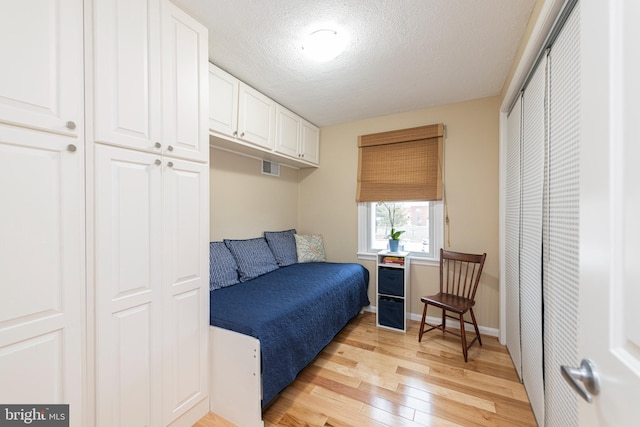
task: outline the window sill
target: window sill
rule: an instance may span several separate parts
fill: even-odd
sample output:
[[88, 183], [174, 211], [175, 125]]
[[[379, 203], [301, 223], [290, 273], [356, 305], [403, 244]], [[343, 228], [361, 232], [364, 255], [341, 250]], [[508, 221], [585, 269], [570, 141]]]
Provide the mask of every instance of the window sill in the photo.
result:
[[[435, 266], [438, 267], [439, 265], [439, 259], [427, 258], [425, 257], [411, 256], [411, 264], [414, 265]], [[374, 261], [375, 263], [376, 259], [377, 253], [365, 252], [358, 252], [357, 255], [358, 259], [363, 260]]]

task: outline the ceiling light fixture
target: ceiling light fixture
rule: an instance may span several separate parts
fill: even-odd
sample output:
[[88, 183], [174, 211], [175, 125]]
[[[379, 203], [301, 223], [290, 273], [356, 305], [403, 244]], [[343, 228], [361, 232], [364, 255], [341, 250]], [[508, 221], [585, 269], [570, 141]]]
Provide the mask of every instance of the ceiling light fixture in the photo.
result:
[[347, 45], [347, 38], [344, 33], [338, 33], [337, 31], [329, 29], [320, 29], [309, 34], [305, 39], [302, 48], [306, 55], [311, 58], [318, 61], [328, 61], [333, 59], [342, 53], [345, 49]]

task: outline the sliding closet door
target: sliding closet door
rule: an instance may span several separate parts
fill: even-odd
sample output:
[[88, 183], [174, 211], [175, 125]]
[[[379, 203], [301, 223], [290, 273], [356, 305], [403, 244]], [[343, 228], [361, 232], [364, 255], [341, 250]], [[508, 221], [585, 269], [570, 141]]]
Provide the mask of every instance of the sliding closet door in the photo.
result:
[[560, 365], [579, 366], [577, 351], [577, 334], [579, 275], [579, 180], [580, 70], [580, 45], [579, 4], [572, 12], [551, 49], [549, 57], [549, 148], [547, 169], [548, 179], [548, 198], [545, 202], [544, 275], [544, 345], [546, 426], [578, 426], [577, 396], [563, 379], [560, 373]]
[[537, 66], [522, 96], [522, 118], [521, 183], [521, 224], [520, 247], [520, 327], [522, 358], [522, 378], [534, 413], [539, 424], [543, 426], [544, 416], [543, 353], [542, 294], [542, 266], [543, 198], [546, 132], [546, 107], [545, 103], [547, 74], [547, 63], [545, 57]]
[[506, 190], [505, 235], [505, 278], [506, 300], [506, 322], [509, 326], [506, 330], [506, 344], [519, 377], [521, 377], [521, 341], [519, 323], [520, 325], [520, 284], [519, 280], [520, 220], [520, 156], [522, 117], [521, 113], [522, 107], [521, 98], [519, 98], [509, 115], [507, 120], [506, 173], [507, 186]]

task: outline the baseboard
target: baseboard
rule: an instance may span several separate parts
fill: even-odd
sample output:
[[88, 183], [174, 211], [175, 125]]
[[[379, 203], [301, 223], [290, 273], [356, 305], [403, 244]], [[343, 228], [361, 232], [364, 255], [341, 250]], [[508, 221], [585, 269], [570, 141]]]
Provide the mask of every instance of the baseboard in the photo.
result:
[[[498, 337], [499, 335], [499, 329], [478, 325], [481, 334], [489, 336]], [[447, 319], [447, 328], [459, 329], [459, 322], [452, 319]], [[427, 316], [426, 322], [434, 324], [438, 324], [441, 322], [441, 318], [437, 317]], [[410, 313], [410, 320], [414, 320], [420, 322], [423, 314]], [[364, 311], [376, 313], [378, 308], [374, 306], [368, 306], [363, 308], [363, 312]], [[465, 323], [465, 330], [473, 332], [473, 326]]]

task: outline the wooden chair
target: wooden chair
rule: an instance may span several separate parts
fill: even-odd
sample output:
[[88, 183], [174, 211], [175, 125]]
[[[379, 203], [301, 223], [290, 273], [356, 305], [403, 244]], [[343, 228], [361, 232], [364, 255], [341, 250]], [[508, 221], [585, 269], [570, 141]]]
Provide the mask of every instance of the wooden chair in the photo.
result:
[[[424, 304], [422, 319], [419, 335], [419, 342], [421, 342], [423, 334], [434, 329], [440, 329], [445, 332], [461, 337], [463, 354], [466, 363], [468, 350], [476, 340], [482, 345], [480, 335], [473, 310], [475, 296], [486, 257], [486, 252], [481, 255], [447, 251], [440, 249], [440, 292], [435, 295], [422, 297], [421, 300]], [[439, 326], [426, 323], [426, 315], [429, 304], [442, 309], [442, 322]], [[446, 329], [446, 317], [460, 320], [460, 334]], [[475, 330], [476, 336], [467, 346], [465, 323], [472, 324]], [[464, 320], [463, 316], [467, 311], [471, 314], [472, 322]], [[447, 312], [454, 312], [457, 316], [448, 315]], [[424, 328], [430, 326], [429, 330]]]

